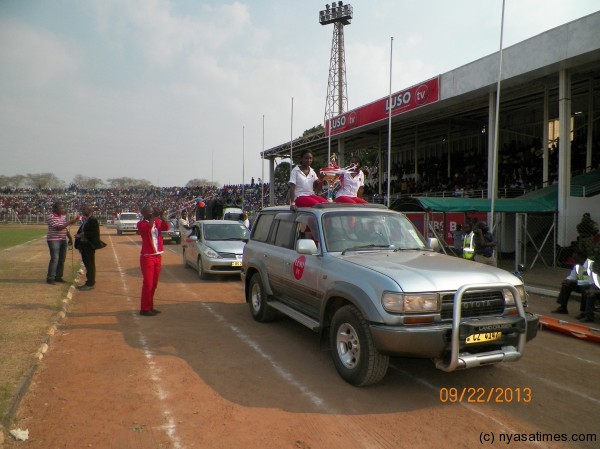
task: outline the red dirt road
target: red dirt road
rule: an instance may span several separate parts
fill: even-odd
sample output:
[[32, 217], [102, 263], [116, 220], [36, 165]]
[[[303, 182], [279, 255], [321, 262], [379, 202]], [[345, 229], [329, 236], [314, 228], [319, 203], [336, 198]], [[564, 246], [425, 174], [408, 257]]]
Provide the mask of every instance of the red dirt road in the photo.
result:
[[[543, 331], [528, 347], [524, 358], [516, 363], [447, 374], [436, 370], [429, 361], [395, 359], [383, 383], [359, 390], [344, 383], [336, 373], [328, 352], [322, 349], [317, 335], [284, 317], [271, 324], [255, 323], [249, 315], [239, 278], [200, 281], [192, 270], [182, 268], [179, 246], [167, 246], [155, 306], [163, 312], [154, 318], [138, 316], [141, 277], [138, 270], [139, 239], [136, 235], [116, 236], [113, 230], [103, 230], [107, 248], [97, 252], [98, 281], [95, 290], [74, 293], [71, 310], [58, 331], [19, 408], [13, 428], [29, 429], [29, 440], [19, 443], [7, 437], [5, 448], [55, 449], [108, 448], [120, 449], [139, 448], [259, 448], [264, 449], [407, 448], [507, 446], [500, 435], [548, 433], [557, 434], [595, 434], [599, 438], [600, 394], [597, 385], [600, 368], [600, 346]], [[439, 394], [446, 388], [481, 388], [485, 392], [484, 401], [452, 403]], [[596, 448], [597, 442], [511, 442], [521, 448]], [[487, 395], [496, 388], [511, 392], [512, 399], [501, 402]], [[516, 401], [516, 392], [528, 388], [533, 396]]]

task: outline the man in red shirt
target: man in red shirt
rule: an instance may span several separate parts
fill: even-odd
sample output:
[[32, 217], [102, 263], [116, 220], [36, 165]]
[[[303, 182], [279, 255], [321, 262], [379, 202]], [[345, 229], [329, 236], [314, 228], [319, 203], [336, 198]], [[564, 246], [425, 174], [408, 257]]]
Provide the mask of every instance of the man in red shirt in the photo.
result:
[[50, 260], [47, 273], [46, 282], [52, 285], [66, 282], [63, 278], [64, 265], [68, 246], [72, 245], [72, 238], [68, 228], [78, 220], [78, 216], [68, 221], [67, 222], [64, 202], [57, 202], [52, 205], [52, 213], [47, 217], [48, 231], [46, 238], [50, 254]]
[[162, 231], [168, 231], [169, 227], [168, 222], [162, 210], [155, 210], [150, 206], [145, 206], [140, 210], [143, 217], [137, 224], [138, 233], [142, 239], [140, 262], [141, 271], [143, 276], [143, 282], [141, 296], [140, 316], [154, 316], [161, 312], [154, 308], [153, 301], [154, 294], [157, 287], [162, 264], [163, 242], [162, 235]]

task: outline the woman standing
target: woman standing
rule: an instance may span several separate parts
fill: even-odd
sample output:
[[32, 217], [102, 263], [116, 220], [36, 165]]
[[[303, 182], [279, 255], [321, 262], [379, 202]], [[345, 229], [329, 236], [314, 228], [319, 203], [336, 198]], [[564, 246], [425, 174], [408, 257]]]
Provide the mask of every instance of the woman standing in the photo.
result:
[[291, 204], [290, 205], [290, 210], [296, 210], [296, 207], [311, 207], [318, 203], [327, 203], [326, 199], [314, 193], [315, 185], [323, 178], [323, 174], [318, 176], [314, 170], [310, 166], [313, 161], [313, 156], [311, 150], [303, 150], [301, 153], [301, 162], [291, 171], [289, 183]]
[[368, 202], [363, 199], [364, 181], [364, 173], [360, 170], [361, 162], [357, 156], [352, 156], [350, 162], [354, 167], [351, 173], [344, 173], [340, 175], [340, 182], [341, 186], [336, 194], [335, 203], [341, 203], [365, 204]]

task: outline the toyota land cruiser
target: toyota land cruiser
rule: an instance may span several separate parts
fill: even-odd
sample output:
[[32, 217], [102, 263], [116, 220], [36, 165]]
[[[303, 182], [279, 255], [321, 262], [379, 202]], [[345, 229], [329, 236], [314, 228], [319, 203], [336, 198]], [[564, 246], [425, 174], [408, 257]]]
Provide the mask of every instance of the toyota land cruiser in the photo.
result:
[[539, 317], [526, 311], [526, 293], [522, 280], [505, 270], [438, 253], [432, 249], [437, 241], [431, 240], [428, 244], [405, 215], [377, 205], [320, 204], [311, 208], [300, 208], [294, 212], [285, 207], [264, 208], [257, 218], [243, 255], [242, 272], [246, 300], [253, 318], [260, 322], [272, 321], [281, 312], [327, 338], [335, 367], [342, 378], [352, 385], [363, 386], [378, 382], [386, 375], [390, 356], [430, 358], [440, 370], [449, 371], [518, 360], [523, 354], [525, 343], [536, 336]]

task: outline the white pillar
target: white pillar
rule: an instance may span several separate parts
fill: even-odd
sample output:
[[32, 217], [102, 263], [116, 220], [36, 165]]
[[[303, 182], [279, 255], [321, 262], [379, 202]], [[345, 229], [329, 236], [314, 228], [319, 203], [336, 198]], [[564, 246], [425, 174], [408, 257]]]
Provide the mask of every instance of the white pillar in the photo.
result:
[[569, 246], [567, 227], [569, 213], [568, 200], [570, 196], [571, 170], [571, 107], [571, 93], [570, 72], [564, 69], [559, 71], [559, 148], [558, 153], [559, 157], [558, 178], [558, 236], [557, 243], [561, 246]]
[[268, 159], [269, 163], [269, 177], [270, 181], [269, 190], [269, 206], [274, 206], [275, 204], [275, 166], [274, 159]]
[[548, 129], [549, 119], [549, 90], [547, 85], [544, 88], [543, 111], [542, 130], [543, 160], [543, 186], [545, 187], [549, 185], [549, 135]]
[[338, 149], [338, 159], [337, 163], [339, 167], [343, 167], [346, 165], [345, 162], [345, 149], [344, 142], [343, 138], [339, 138], [337, 139]]
[[590, 79], [588, 87], [588, 101], [587, 124], [586, 149], [586, 165], [585, 172], [591, 171], [592, 160], [593, 138], [594, 111], [594, 91], [592, 81]]

